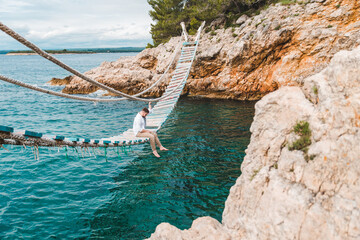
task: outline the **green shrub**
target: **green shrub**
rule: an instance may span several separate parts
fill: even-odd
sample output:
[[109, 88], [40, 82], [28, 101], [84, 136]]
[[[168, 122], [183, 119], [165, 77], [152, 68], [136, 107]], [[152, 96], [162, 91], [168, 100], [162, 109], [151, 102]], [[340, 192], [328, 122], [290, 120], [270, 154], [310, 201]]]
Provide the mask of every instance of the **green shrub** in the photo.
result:
[[[189, 34], [194, 34], [203, 21], [206, 21], [208, 27], [214, 20], [222, 18], [224, 21], [225, 28], [232, 27], [238, 17], [244, 14], [251, 16], [260, 14], [262, 9], [266, 9], [272, 2], [280, 2], [283, 4], [293, 4], [295, 1], [287, 0], [205, 0], [146, 0], [152, 9], [148, 12], [153, 21], [150, 31], [155, 47], [162, 43], [167, 42], [171, 37], [181, 35], [182, 29], [180, 23], [184, 21]], [[210, 32], [210, 28], [204, 31]], [[214, 28], [219, 28], [219, 25]]]
[[305, 121], [300, 121], [294, 126], [293, 130], [300, 138], [295, 141], [291, 144], [289, 145], [288, 149], [291, 151], [295, 150], [299, 150], [303, 152], [305, 155], [305, 159], [307, 162], [310, 158], [308, 155], [308, 146], [310, 146], [312, 142], [311, 140], [311, 136], [312, 134], [309, 125], [309, 123]]
[[256, 175], [257, 175], [260, 170], [261, 169], [256, 169], [258, 170], [254, 170], [253, 173], [250, 178], [250, 181], [252, 181]]
[[281, 5], [288, 6], [286, 5], [291, 5], [296, 3], [296, 0], [279, 0], [281, 1], [277, 1], [281, 3]]
[[302, 137], [297, 140], [290, 145], [289, 148], [290, 151], [296, 150], [300, 150], [306, 152], [306, 147], [310, 145], [311, 144], [311, 140], [310, 137], [304, 136], [306, 137]]
[[258, 8], [256, 11], [255, 9], [254, 15], [259, 15], [261, 12], [260, 8], [259, 10]]
[[273, 166], [275, 169], [278, 169], [278, 163], [276, 161]]
[[318, 88], [315, 86], [314, 85], [312, 89], [315, 95], [318, 95]]
[[153, 48], [154, 46], [150, 43], [148, 43], [146, 47], [147, 48]]
[[281, 25], [277, 25], [274, 29], [275, 30], [279, 30], [281, 27]]
[[311, 131], [309, 127], [309, 123], [305, 121], [301, 121], [297, 123], [294, 127], [294, 132], [300, 136], [311, 136]]
[[234, 38], [238, 36], [238, 34], [234, 33], [232, 35]]
[[214, 36], [218, 34], [214, 31], [211, 31], [210, 34], [212, 36]]

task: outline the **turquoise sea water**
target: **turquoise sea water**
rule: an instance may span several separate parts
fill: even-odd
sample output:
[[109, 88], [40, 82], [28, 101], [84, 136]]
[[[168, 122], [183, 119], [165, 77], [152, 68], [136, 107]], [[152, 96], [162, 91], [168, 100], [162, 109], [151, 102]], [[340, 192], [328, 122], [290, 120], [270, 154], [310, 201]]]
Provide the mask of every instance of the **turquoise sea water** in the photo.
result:
[[[240, 173], [240, 166], [250, 139], [249, 129], [254, 113], [254, 102], [245, 102], [181, 98], [175, 111], [159, 133], [160, 139], [170, 152], [159, 152], [163, 156], [159, 159], [152, 156], [149, 144], [133, 147], [132, 151], [118, 155], [114, 150], [108, 148], [106, 161], [104, 149], [95, 150], [96, 155], [73, 150], [40, 148], [40, 159], [35, 159], [31, 148], [26, 148], [6, 146], [10, 151], [0, 149], [0, 239], [141, 239], [149, 237], [159, 223], [168, 222], [182, 229], [189, 228], [195, 218], [203, 216], [212, 216], [220, 221], [225, 201], [231, 187]], [[96, 138], [116, 135], [132, 126], [132, 121], [137, 111], [146, 104], [129, 100], [119, 103], [101, 103], [96, 104], [59, 98], [38, 93], [0, 82], [0, 124], [20, 129], [34, 130], [47, 134], [59, 134], [67, 136]], [[52, 87], [44, 84], [53, 77], [64, 77], [69, 74], [38, 56], [10, 56], [0, 55], [0, 74], [30, 83], [60, 91], [62, 87]], [[126, 54], [110, 54], [78, 55], [57, 55], [56, 57], [81, 71], [89, 70], [104, 61], [112, 61]]]

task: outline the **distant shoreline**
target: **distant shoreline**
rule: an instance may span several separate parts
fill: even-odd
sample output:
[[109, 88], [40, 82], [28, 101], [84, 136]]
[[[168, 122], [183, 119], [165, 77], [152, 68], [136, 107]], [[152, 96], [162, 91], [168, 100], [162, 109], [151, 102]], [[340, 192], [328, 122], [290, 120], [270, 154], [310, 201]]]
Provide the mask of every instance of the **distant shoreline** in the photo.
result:
[[[72, 53], [73, 52], [64, 53], [58, 52], [60, 53], [48, 53], [51, 54], [61, 55], [74, 54], [99, 54], [95, 52], [78, 52], [74, 53], [76, 52]], [[11, 52], [4, 54], [7, 55], [12, 56], [17, 55], [39, 55], [36, 53], [22, 53]]]
[[[50, 54], [87, 54], [108, 53], [121, 53], [140, 52], [142, 51], [146, 48], [142, 47], [122, 47], [118, 48], [79, 48], [67, 49], [47, 50], [43, 50], [46, 52]], [[35, 55], [37, 54], [33, 51], [29, 50], [10, 50], [6, 51], [2, 50], [4, 51], [0, 51], [0, 54], [11, 55]]]
[[[50, 53], [48, 54], [55, 55], [62, 55], [79, 54], [100, 54], [117, 53], [140, 53], [137, 51], [134, 51], [130, 52], [89, 52], [73, 53]], [[1, 55], [12, 56], [16, 56], [39, 55], [36, 53], [7, 53], [5, 54], [0, 54]]]

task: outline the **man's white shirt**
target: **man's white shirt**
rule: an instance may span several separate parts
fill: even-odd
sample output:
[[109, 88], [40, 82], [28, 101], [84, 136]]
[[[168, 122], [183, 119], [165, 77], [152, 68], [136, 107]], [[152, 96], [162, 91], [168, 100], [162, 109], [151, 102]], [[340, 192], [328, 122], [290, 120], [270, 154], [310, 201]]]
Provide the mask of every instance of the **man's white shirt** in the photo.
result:
[[[135, 135], [135, 137], [138, 133], [146, 128], [146, 118], [141, 116], [139, 112], [134, 119], [133, 127], [133, 131]], [[152, 111], [153, 110], [150, 110], [150, 114]]]

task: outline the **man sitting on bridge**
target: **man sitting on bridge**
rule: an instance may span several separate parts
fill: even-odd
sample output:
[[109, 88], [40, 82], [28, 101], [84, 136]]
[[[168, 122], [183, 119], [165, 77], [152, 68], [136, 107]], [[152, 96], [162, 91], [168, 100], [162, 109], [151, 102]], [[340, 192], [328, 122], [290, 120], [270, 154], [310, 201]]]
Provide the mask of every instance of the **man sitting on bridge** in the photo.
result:
[[138, 113], [134, 119], [133, 128], [134, 133], [136, 137], [145, 137], [150, 139], [150, 143], [153, 153], [156, 157], [160, 157], [156, 149], [155, 142], [159, 146], [160, 150], [166, 151], [169, 150], [162, 146], [162, 145], [157, 135], [157, 133], [146, 129], [146, 117], [152, 110], [151, 102], [149, 102], [149, 109], [145, 107]]

